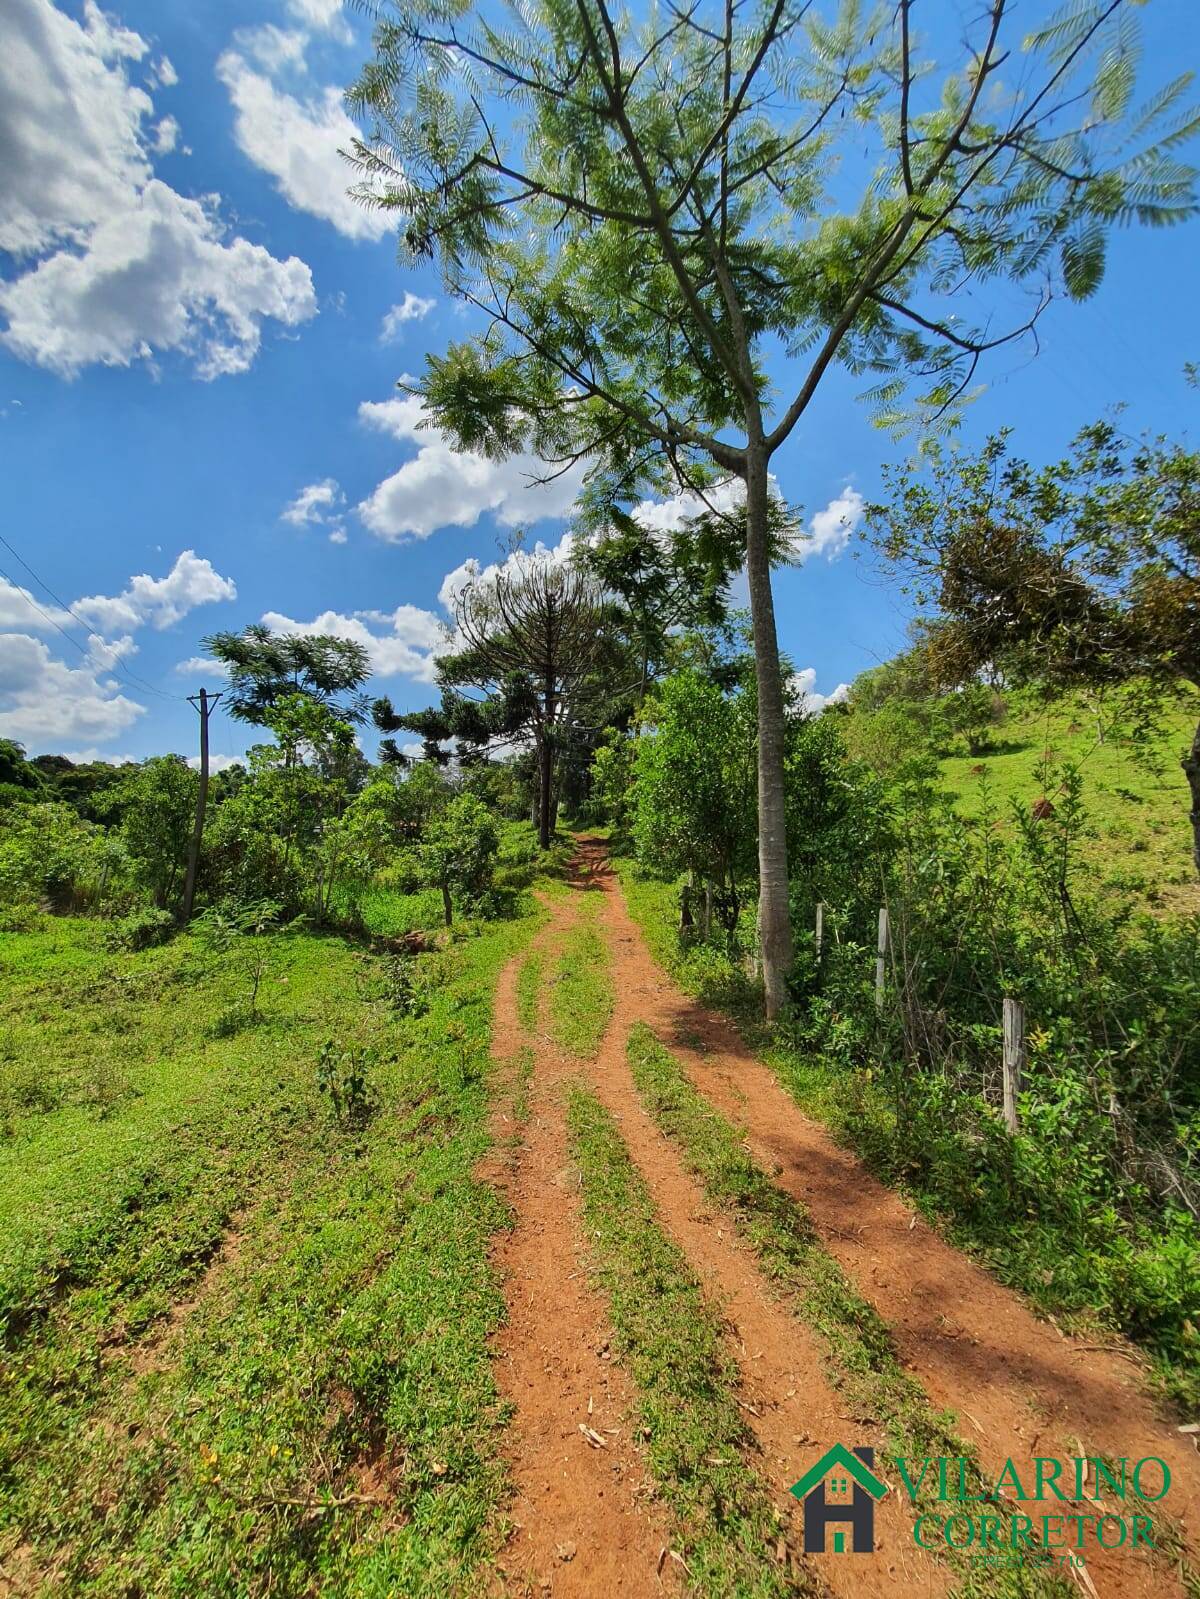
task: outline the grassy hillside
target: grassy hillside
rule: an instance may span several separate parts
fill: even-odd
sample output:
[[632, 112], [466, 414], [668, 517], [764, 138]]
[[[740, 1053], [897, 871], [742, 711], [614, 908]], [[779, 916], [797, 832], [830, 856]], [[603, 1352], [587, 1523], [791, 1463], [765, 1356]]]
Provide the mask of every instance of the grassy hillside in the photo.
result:
[[1135, 742], [1119, 727], [1099, 726], [1095, 710], [1078, 697], [1065, 697], [1048, 705], [1022, 695], [1009, 696], [1009, 718], [994, 734], [994, 749], [980, 756], [956, 755], [941, 760], [940, 767], [946, 786], [964, 817], [979, 813], [984, 783], [990, 787], [993, 801], [1010, 827], [1014, 804], [1026, 810], [1043, 794], [1035, 771], [1043, 758], [1077, 763], [1084, 778], [1084, 796], [1092, 831], [1088, 847], [1101, 883], [1163, 910], [1200, 910], [1200, 887], [1192, 867], [1188, 787], [1179, 763], [1200, 715], [1200, 695], [1192, 694], [1165, 715], [1160, 729], [1146, 740]]

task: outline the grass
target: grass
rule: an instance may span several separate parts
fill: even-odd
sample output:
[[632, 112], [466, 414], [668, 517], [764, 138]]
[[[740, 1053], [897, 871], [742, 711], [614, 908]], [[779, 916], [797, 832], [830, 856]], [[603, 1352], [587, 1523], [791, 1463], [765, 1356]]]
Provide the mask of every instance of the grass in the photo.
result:
[[588, 1059], [595, 1054], [603, 1038], [612, 1014], [614, 1002], [607, 945], [595, 925], [594, 903], [585, 897], [585, 920], [568, 934], [552, 980], [549, 996], [550, 1031], [555, 1041], [570, 1053]]
[[[379, 962], [338, 937], [272, 938], [263, 1022], [231, 1032], [220, 1027], [242, 990], [236, 965], [200, 957], [189, 938], [140, 955], [106, 955], [95, 924], [53, 921], [48, 932], [0, 937], [0, 1054], [8, 1087], [9, 1134], [0, 1145], [0, 1295], [7, 1343], [0, 1399], [0, 1565], [30, 1590], [89, 1594], [439, 1594], [472, 1590], [502, 1535], [507, 1480], [498, 1445], [506, 1413], [494, 1384], [487, 1343], [505, 1310], [488, 1249], [508, 1217], [500, 1198], [472, 1175], [488, 1143], [490, 992], [500, 967], [531, 935], [533, 915], [489, 925], [442, 955], [425, 957], [427, 1011], [398, 1020], [380, 994]], [[339, 1127], [315, 1085], [316, 1052], [325, 1036], [370, 1050], [376, 1113], [357, 1128]], [[114, 1059], [120, 1082], [97, 1096], [93, 1079]], [[40, 1074], [51, 1085], [40, 1099], [28, 1086]]]
[[518, 974], [516, 996], [518, 1018], [523, 1028], [530, 1034], [537, 1030], [540, 1014], [544, 962], [540, 952], [534, 951], [524, 959]]
[[820, 1586], [803, 1571], [788, 1571], [773, 1554], [781, 1527], [764, 1482], [744, 1457], [754, 1445], [736, 1402], [737, 1366], [727, 1348], [719, 1319], [705, 1302], [697, 1277], [659, 1224], [649, 1192], [633, 1164], [611, 1115], [590, 1095], [578, 1089], [571, 1094], [568, 1111], [573, 1153], [581, 1172], [583, 1212], [596, 1275], [609, 1300], [617, 1354], [630, 1371], [637, 1389], [637, 1408], [651, 1471], [679, 1528], [682, 1551], [697, 1593], [763, 1599], [794, 1593], [818, 1594]]
[[1026, 811], [1042, 794], [1034, 770], [1044, 755], [1078, 764], [1084, 780], [1083, 796], [1093, 831], [1088, 850], [1099, 885], [1164, 910], [1200, 910], [1200, 892], [1191, 858], [1188, 785], [1178, 763], [1192, 739], [1200, 710], [1200, 695], [1186, 692], [1164, 715], [1160, 729], [1136, 744], [1117, 726], [1105, 726], [1103, 743], [1095, 710], [1078, 696], [1068, 695], [1042, 705], [1031, 694], [1011, 694], [1009, 719], [995, 734], [996, 749], [977, 756], [950, 756], [939, 761], [942, 779], [964, 818], [979, 813], [982, 783], [986, 781], [999, 812], [1010, 820], [1014, 805]]
[[[907, 1457], [973, 1457], [973, 1453], [952, 1430], [952, 1417], [934, 1410], [920, 1385], [901, 1366], [885, 1322], [858, 1292], [819, 1240], [806, 1209], [781, 1190], [745, 1151], [738, 1130], [707, 1103], [675, 1060], [644, 1025], [632, 1030], [627, 1052], [636, 1085], [655, 1123], [678, 1145], [687, 1166], [701, 1181], [708, 1199], [731, 1214], [769, 1279], [787, 1294], [787, 1302], [816, 1335], [825, 1352], [827, 1377], [845, 1397], [851, 1413], [877, 1419], [892, 1454]], [[961, 1593], [1001, 1595], [1062, 1594], [1067, 1589], [1054, 1574], [1032, 1567], [1026, 1569], [970, 1570]]]

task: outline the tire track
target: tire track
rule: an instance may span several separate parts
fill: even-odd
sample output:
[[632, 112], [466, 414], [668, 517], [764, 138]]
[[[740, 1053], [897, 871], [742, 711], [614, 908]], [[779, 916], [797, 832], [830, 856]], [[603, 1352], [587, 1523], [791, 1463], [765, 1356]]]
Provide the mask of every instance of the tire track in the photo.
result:
[[[505, 1277], [509, 1320], [494, 1341], [499, 1388], [516, 1408], [508, 1461], [515, 1489], [513, 1533], [499, 1561], [508, 1589], [560, 1596], [643, 1595], [676, 1590], [675, 1565], [670, 1561], [656, 1574], [668, 1537], [650, 1500], [652, 1492], [629, 1430], [630, 1394], [622, 1373], [608, 1357], [607, 1314], [601, 1296], [591, 1289], [576, 1252], [580, 1231], [579, 1203], [570, 1165], [562, 1085], [579, 1071], [578, 1062], [566, 1060], [543, 1035], [529, 1040], [517, 1016], [517, 975], [524, 955], [511, 962], [497, 983], [492, 1052], [502, 1062], [533, 1043], [533, 1069], [528, 1087], [529, 1117], [523, 1140], [495, 1180], [515, 1213], [515, 1225], [498, 1248], [496, 1262]], [[578, 917], [578, 903], [549, 902], [550, 920], [529, 949], [555, 949]], [[498, 1141], [511, 1135], [511, 1123], [495, 1122]], [[604, 1448], [589, 1442], [581, 1426], [605, 1441]]]

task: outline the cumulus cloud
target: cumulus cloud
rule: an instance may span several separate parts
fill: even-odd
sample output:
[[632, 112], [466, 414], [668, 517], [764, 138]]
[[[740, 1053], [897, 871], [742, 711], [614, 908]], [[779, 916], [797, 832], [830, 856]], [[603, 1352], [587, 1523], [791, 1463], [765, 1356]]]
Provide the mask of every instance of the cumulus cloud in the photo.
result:
[[393, 542], [426, 538], [443, 526], [471, 527], [489, 510], [503, 526], [517, 527], [568, 514], [575, 504], [586, 469], [580, 464], [546, 484], [535, 480], [548, 471], [544, 463], [525, 455], [498, 462], [473, 453], [457, 451], [440, 431], [420, 427], [425, 415], [419, 398], [409, 397], [360, 404], [360, 420], [403, 442], [419, 444], [416, 455], [385, 480], [357, 507], [364, 524], [378, 537]]
[[66, 626], [71, 620], [69, 612], [47, 604], [27, 589], [0, 577], [0, 629], [52, 626]]
[[145, 711], [110, 678], [111, 653], [103, 648], [94, 648], [75, 665], [56, 658], [45, 641], [23, 633], [0, 634], [0, 736], [13, 738], [33, 750], [59, 748], [64, 741], [104, 743], [128, 729]]
[[148, 625], [159, 631], [168, 627], [200, 605], [236, 598], [237, 590], [233, 581], [220, 575], [207, 558], [198, 557], [193, 550], [184, 550], [177, 558], [170, 572], [163, 578], [155, 579], [146, 574], [134, 576], [125, 591], [116, 596], [91, 596], [75, 601], [73, 613], [101, 632], [108, 633]]
[[[703, 495], [690, 491], [681, 491], [665, 500], [644, 500], [633, 511], [634, 518], [650, 531], [658, 533], [678, 531], [686, 522], [712, 512], [728, 515], [743, 504], [745, 496], [745, 486], [741, 479], [729, 478], [708, 488]], [[772, 477], [770, 481], [771, 492], [778, 494], [776, 480]]]
[[192, 656], [177, 663], [173, 670], [176, 674], [190, 678], [203, 677], [228, 678], [228, 667], [226, 663], [203, 656]]
[[[210, 752], [209, 759], [210, 772], [220, 772], [226, 770], [236, 764], [242, 764], [246, 761], [244, 755]], [[187, 756], [187, 765], [196, 770], [200, 764], [199, 754]]]
[[839, 683], [835, 689], [827, 695], [818, 692], [815, 687], [817, 675], [815, 667], [807, 667], [794, 674], [791, 683], [803, 710], [813, 716], [829, 705], [840, 703], [847, 698], [849, 691], [849, 684]]
[[411, 321], [423, 319], [436, 305], [436, 299], [421, 297], [410, 291], [406, 291], [402, 301], [392, 306], [384, 316], [381, 327], [381, 342], [388, 342], [396, 338], [403, 324]]
[[862, 518], [866, 501], [856, 488], [848, 486], [823, 509], [812, 516], [802, 537], [795, 545], [795, 559], [800, 563], [822, 554], [831, 560], [843, 552]]
[[288, 0], [288, 11], [309, 28], [319, 30], [345, 32], [345, 26], [343, 10], [343, 0]]
[[157, 154], [165, 154], [171, 152], [176, 147], [180, 131], [180, 125], [174, 117], [169, 115], [162, 118], [154, 128], [154, 149]]
[[368, 651], [373, 673], [382, 676], [406, 676], [428, 683], [434, 680], [434, 656], [447, 650], [450, 635], [445, 623], [434, 614], [409, 604], [402, 604], [390, 612], [367, 610], [347, 614], [327, 610], [306, 623], [271, 610], [263, 615], [261, 621], [275, 633], [328, 634], [362, 643]]
[[[216, 196], [187, 199], [153, 176], [152, 156], [172, 148], [179, 131], [172, 117], [154, 122], [151, 95], [130, 81], [129, 68], [147, 55], [147, 41], [113, 21], [87, 0], [80, 25], [46, 0], [13, 0], [7, 9], [5, 49], [0, 59], [0, 247], [25, 269], [0, 284], [0, 311], [8, 322], [0, 338], [15, 355], [69, 377], [88, 364], [128, 365], [165, 350], [190, 356], [203, 379], [244, 370], [254, 361], [266, 317], [292, 327], [316, 314], [310, 268], [296, 257], [282, 261], [225, 228]], [[162, 61], [151, 76], [164, 82], [174, 71]]]
[[281, 520], [298, 527], [326, 522], [337, 506], [345, 501], [336, 480], [330, 477], [303, 487], [281, 514]]
[[[27, 590], [0, 580], [0, 736], [16, 738], [30, 748], [62, 750], [64, 743], [100, 744], [121, 734], [144, 713], [144, 707], [129, 696], [129, 686], [115, 675], [124, 659], [137, 653], [134, 632], [146, 626], [162, 631], [199, 606], [237, 597], [234, 583], [216, 571], [210, 562], [188, 550], [181, 553], [166, 576], [135, 575], [120, 594], [84, 596], [67, 609], [43, 604]], [[53, 653], [57, 641], [33, 635], [61, 628], [78, 644], [79, 658], [65, 661]], [[224, 669], [203, 657], [194, 657], [176, 667], [176, 671], [220, 676]], [[83, 644], [79, 636], [80, 625], [93, 629]]]
[[102, 751], [93, 746], [85, 749], [72, 749], [66, 750], [56, 749], [51, 753], [60, 754], [78, 766], [99, 763], [116, 767], [139, 763], [143, 758], [130, 753], [115, 754]]
[[395, 227], [387, 212], [367, 208], [347, 193], [355, 174], [341, 153], [350, 148], [358, 130], [344, 109], [341, 89], [332, 85], [314, 89], [301, 99], [280, 87], [276, 75], [287, 66], [302, 67], [305, 34], [276, 31], [239, 37], [217, 62], [217, 75], [226, 88], [235, 111], [234, 136], [241, 150], [254, 164], [272, 177], [278, 190], [292, 207], [328, 221], [342, 234], [353, 239], [379, 240]]

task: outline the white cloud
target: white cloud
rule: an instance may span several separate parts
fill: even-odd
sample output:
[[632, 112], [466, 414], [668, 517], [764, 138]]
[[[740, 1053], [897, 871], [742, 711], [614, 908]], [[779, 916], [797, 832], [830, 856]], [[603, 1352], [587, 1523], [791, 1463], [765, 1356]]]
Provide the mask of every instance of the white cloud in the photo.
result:
[[411, 321], [423, 319], [436, 305], [436, 299], [418, 296], [410, 291], [406, 291], [402, 301], [392, 306], [384, 316], [381, 327], [381, 342], [387, 342], [396, 338], [402, 325]]
[[274, 24], [264, 24], [253, 28], [238, 30], [233, 37], [234, 49], [229, 53], [247, 55], [273, 76], [287, 69], [303, 73], [307, 71], [305, 55], [309, 39], [307, 32], [294, 29], [283, 29]]
[[241, 151], [257, 166], [271, 176], [289, 205], [329, 222], [343, 235], [356, 239], [378, 240], [394, 229], [394, 221], [386, 211], [368, 209], [347, 193], [356, 176], [340, 152], [349, 149], [358, 130], [344, 109], [341, 89], [330, 85], [315, 91], [302, 101], [279, 87], [268, 74], [284, 63], [260, 72], [235, 48], [219, 57], [216, 73], [228, 91], [235, 111], [234, 134]]
[[326, 522], [331, 511], [345, 500], [336, 480], [331, 477], [303, 487], [281, 514], [281, 520], [298, 527]]
[[101, 751], [94, 746], [86, 749], [61, 750], [56, 749], [47, 753], [60, 754], [78, 766], [99, 763], [118, 767], [128, 764], [136, 764], [145, 758], [130, 753], [116, 754]]
[[[61, 750], [64, 742], [98, 745], [121, 734], [144, 713], [144, 707], [128, 696], [128, 685], [115, 676], [123, 659], [138, 653], [132, 633], [144, 625], [163, 630], [200, 605], [236, 598], [235, 584], [215, 570], [210, 561], [183, 550], [166, 576], [135, 575], [120, 595], [83, 597], [68, 609], [42, 604], [28, 591], [0, 579], [0, 736], [13, 737], [32, 748]], [[80, 659], [64, 661], [51, 652], [52, 642], [31, 635], [55, 627], [65, 630], [79, 645]], [[212, 677], [224, 675], [224, 667], [203, 657], [194, 657], [177, 665], [176, 672]], [[83, 760], [98, 758], [94, 749], [70, 757]], [[82, 643], [79, 626], [96, 629]]]
[[23, 629], [32, 627], [40, 631], [45, 626], [67, 626], [71, 620], [69, 613], [43, 601], [27, 589], [0, 578], [0, 629], [15, 628]]
[[863, 514], [865, 507], [864, 497], [854, 487], [848, 486], [822, 510], [815, 513], [810, 520], [804, 534], [795, 544], [795, 559], [801, 563], [817, 555], [824, 555], [831, 560], [844, 551]]
[[157, 154], [165, 154], [171, 152], [176, 147], [180, 131], [179, 122], [172, 116], [168, 115], [162, 118], [155, 128], [154, 149]]
[[163, 578], [155, 579], [146, 574], [134, 576], [125, 591], [117, 596], [91, 596], [75, 601], [73, 612], [90, 625], [105, 632], [148, 625], [159, 631], [175, 623], [197, 606], [236, 598], [236, 587], [233, 581], [218, 574], [208, 559], [199, 557], [192, 550], [185, 550], [177, 558], [170, 572]]
[[348, 615], [329, 610], [304, 623], [277, 612], [265, 612], [261, 621], [275, 633], [328, 634], [362, 643], [369, 652], [372, 671], [381, 676], [407, 676], [423, 682], [432, 682], [434, 677], [434, 655], [446, 652], [450, 636], [446, 625], [435, 615], [410, 604], [403, 604], [390, 612], [367, 610]]
[[153, 68], [153, 76], [159, 86], [166, 88], [175, 86], [179, 81], [177, 72], [169, 58], [163, 55]]
[[[745, 497], [745, 484], [740, 478], [729, 478], [706, 489], [703, 495], [695, 492], [682, 490], [664, 501], [645, 500], [636, 507], [633, 514], [638, 522], [652, 532], [676, 532], [685, 522], [712, 512], [728, 514], [740, 507]], [[778, 494], [776, 480], [772, 477], [770, 481], [771, 492]]]
[[178, 135], [171, 118], [154, 122], [150, 94], [129, 82], [128, 66], [144, 58], [149, 47], [139, 35], [118, 25], [87, 0], [82, 26], [45, 0], [12, 0], [6, 10], [5, 48], [0, 60], [0, 248], [30, 267], [0, 284], [0, 309], [9, 323], [0, 339], [19, 357], [71, 377], [88, 364], [128, 365], [160, 351], [180, 351], [192, 359], [201, 378], [246, 370], [258, 351], [264, 317], [293, 327], [317, 312], [311, 272], [297, 257], [282, 261], [241, 237], [230, 237], [220, 219], [217, 196], [187, 199], [154, 177], [150, 156]]
[[337, 524], [332, 527], [328, 535], [329, 541], [336, 545], [341, 545], [347, 543], [348, 535], [346, 530], [343, 525]]
[[343, 11], [343, 0], [288, 0], [288, 10], [304, 24], [310, 28], [319, 30], [346, 32]]
[[73, 666], [53, 656], [46, 642], [23, 633], [0, 634], [0, 736], [16, 739], [30, 749], [43, 750], [60, 747], [63, 741], [103, 743], [125, 731], [143, 714], [144, 708], [128, 698], [108, 674], [112, 661], [112, 648], [99, 645]]
[[194, 656], [178, 662], [173, 669], [176, 674], [190, 678], [203, 677], [228, 678], [228, 668], [226, 663], [203, 656]]
[[[209, 759], [210, 772], [221, 772], [236, 764], [245, 764], [245, 755], [210, 752]], [[187, 756], [187, 765], [194, 769], [198, 769], [200, 764], [199, 754]]]
[[815, 668], [807, 667], [794, 674], [791, 683], [800, 701], [802, 709], [812, 716], [818, 713], [828, 705], [840, 703], [845, 700], [849, 692], [849, 684], [839, 683], [835, 689], [827, 695], [817, 692], [815, 687], [817, 674]]
[[473, 526], [485, 512], [492, 512], [503, 526], [514, 527], [569, 514], [576, 501], [586, 468], [579, 464], [547, 484], [533, 481], [551, 469], [532, 456], [519, 456], [496, 462], [472, 453], [456, 451], [440, 431], [417, 428], [424, 414], [418, 397], [360, 404], [360, 420], [405, 442], [419, 442], [418, 454], [385, 480], [357, 508], [368, 530], [384, 540], [424, 539], [443, 526]]

